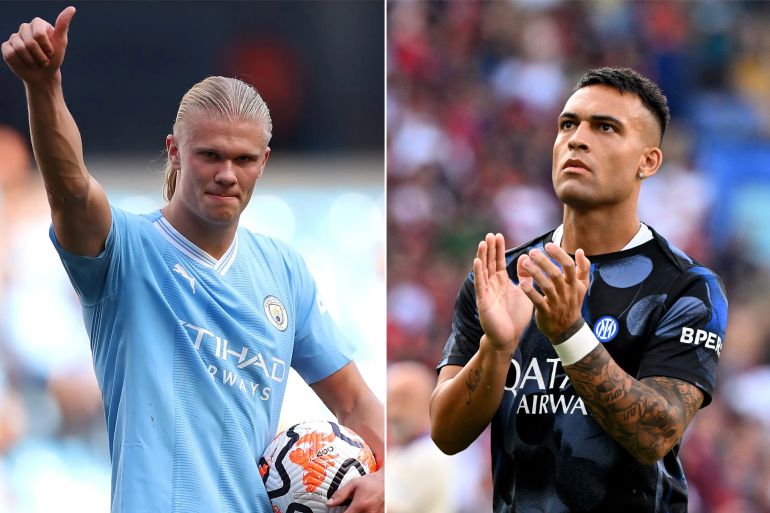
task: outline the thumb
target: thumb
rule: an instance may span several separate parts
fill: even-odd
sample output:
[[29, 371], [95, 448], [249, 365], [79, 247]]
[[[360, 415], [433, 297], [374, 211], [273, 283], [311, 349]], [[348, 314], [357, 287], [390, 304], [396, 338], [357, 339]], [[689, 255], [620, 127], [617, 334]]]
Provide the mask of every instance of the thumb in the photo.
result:
[[587, 286], [589, 285], [590, 265], [591, 265], [589, 259], [585, 255], [584, 249], [578, 249], [575, 254], [577, 271], [576, 276], [578, 280], [584, 282]]
[[341, 504], [352, 497], [355, 487], [355, 480], [353, 480], [344, 486], [336, 492], [334, 494], [326, 503], [326, 507], [336, 506]]
[[525, 261], [531, 257], [525, 254], [520, 256], [517, 261], [517, 274], [520, 281], [525, 278], [532, 278], [531, 274], [524, 266]]
[[525, 259], [529, 258], [529, 255], [521, 255], [516, 263], [516, 274], [519, 278], [519, 286], [521, 286], [524, 282], [531, 286], [532, 284], [532, 274], [524, 267], [524, 263]]
[[70, 23], [76, 12], [75, 7], [69, 6], [62, 11], [58, 16], [56, 20], [53, 35], [54, 39], [58, 41], [66, 41], [66, 39]]
[[524, 264], [524, 260], [530, 257], [527, 255], [523, 255], [518, 258], [517, 265], [518, 287], [533, 288], [533, 279], [530, 273], [525, 269]]

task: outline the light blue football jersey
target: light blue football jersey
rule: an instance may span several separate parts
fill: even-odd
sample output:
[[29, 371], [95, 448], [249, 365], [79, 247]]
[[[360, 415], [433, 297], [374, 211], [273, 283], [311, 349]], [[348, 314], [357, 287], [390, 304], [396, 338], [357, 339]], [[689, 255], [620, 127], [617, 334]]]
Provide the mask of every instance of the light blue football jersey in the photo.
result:
[[170, 512], [271, 513], [270, 504], [258, 470], [257, 461], [275, 433], [290, 367], [294, 367], [308, 384], [331, 375], [350, 361], [352, 349], [326, 312], [313, 279], [301, 257], [283, 243], [239, 228], [230, 249], [217, 261], [186, 239], [157, 212], [135, 216], [112, 206], [112, 226], [102, 253], [95, 258], [71, 255], [60, 247], [51, 228], [50, 235], [82, 304], [85, 324], [90, 338], [95, 371], [103, 397], [112, 465], [112, 513]]

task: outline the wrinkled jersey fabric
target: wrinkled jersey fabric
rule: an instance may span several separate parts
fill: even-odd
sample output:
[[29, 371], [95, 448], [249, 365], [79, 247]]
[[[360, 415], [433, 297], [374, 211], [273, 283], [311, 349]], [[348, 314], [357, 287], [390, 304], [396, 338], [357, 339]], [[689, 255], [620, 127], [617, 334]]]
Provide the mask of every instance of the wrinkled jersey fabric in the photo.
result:
[[177, 232], [159, 212], [135, 216], [112, 206], [112, 225], [102, 253], [95, 258], [71, 255], [61, 248], [51, 227], [50, 235], [82, 304], [85, 324], [90, 338], [95, 371], [103, 397], [112, 466], [112, 512], [207, 512], [236, 513], [273, 512], [256, 464], [266, 446], [275, 434], [290, 366], [311, 384], [331, 375], [350, 361], [352, 350], [327, 313], [313, 279], [301, 257], [282, 242], [239, 228], [230, 249], [217, 261]]

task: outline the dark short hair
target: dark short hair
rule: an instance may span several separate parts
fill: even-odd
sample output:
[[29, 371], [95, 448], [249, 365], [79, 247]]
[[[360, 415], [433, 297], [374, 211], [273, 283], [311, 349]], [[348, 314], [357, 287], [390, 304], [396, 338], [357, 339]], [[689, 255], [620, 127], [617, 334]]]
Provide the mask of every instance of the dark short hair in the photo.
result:
[[632, 69], [623, 67], [605, 67], [590, 70], [580, 78], [573, 92], [591, 85], [605, 85], [615, 88], [621, 93], [630, 92], [639, 97], [643, 104], [655, 117], [659, 124], [662, 138], [670, 120], [670, 113], [667, 99], [658, 85], [649, 79]]

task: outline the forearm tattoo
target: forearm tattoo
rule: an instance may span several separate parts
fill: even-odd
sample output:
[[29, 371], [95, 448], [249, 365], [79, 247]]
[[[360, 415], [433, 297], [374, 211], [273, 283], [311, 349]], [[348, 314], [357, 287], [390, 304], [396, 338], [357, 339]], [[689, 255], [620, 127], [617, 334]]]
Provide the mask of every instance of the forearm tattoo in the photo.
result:
[[482, 378], [483, 369], [470, 369], [469, 375], [466, 381], [466, 384], [468, 395], [466, 402], [466, 405], [470, 405], [472, 398], [472, 394], [477, 390]]
[[699, 389], [693, 385], [676, 379], [665, 377], [652, 377], [637, 381], [617, 365], [603, 346], [599, 345], [580, 361], [565, 368], [573, 386], [600, 425], [606, 430], [608, 434], [625, 448], [638, 460], [645, 463], [652, 463], [667, 453], [681, 437], [685, 429], [702, 402], [703, 396]]
[[582, 327], [585, 323], [584, 319], [580, 316], [575, 322], [562, 333], [554, 338], [552, 341], [552, 344], [557, 345], [563, 343], [577, 333]]

